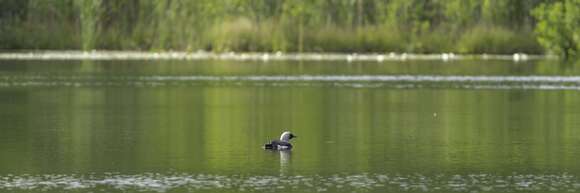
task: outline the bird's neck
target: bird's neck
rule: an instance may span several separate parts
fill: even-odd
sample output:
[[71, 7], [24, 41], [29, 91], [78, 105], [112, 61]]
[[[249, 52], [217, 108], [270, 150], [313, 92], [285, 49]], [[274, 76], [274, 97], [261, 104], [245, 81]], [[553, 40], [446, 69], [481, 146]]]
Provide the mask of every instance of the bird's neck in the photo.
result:
[[283, 136], [281, 136], [280, 139], [280, 141], [288, 142], [289, 140], [287, 137]]

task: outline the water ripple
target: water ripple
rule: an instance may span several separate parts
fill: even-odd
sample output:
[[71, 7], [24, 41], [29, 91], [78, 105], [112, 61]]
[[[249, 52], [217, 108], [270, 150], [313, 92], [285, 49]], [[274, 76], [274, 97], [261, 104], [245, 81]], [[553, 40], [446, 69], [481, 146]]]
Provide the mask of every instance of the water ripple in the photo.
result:
[[338, 174], [326, 176], [317, 175], [307, 176], [261, 176], [190, 174], [169, 174], [151, 173], [128, 175], [110, 173], [101, 175], [70, 175], [56, 174], [34, 175], [8, 175], [0, 176], [0, 191], [53, 191], [57, 192], [88, 191], [106, 192], [111, 191], [195, 192], [200, 191], [240, 191], [263, 192], [286, 192], [290, 191], [305, 192], [382, 192], [389, 191], [402, 192], [538, 192], [580, 192], [580, 179], [576, 176], [565, 174], [524, 174], [500, 175], [484, 174], [450, 175], [443, 174], [433, 175], [412, 174], [408, 175], [392, 174]]
[[0, 87], [113, 87], [117, 86], [126, 87], [184, 86], [209, 85], [271, 86], [329, 86], [363, 88], [385, 87], [390, 88], [449, 88], [472, 89], [515, 89], [538, 90], [580, 90], [580, 76], [466, 76], [444, 75], [289, 75], [285, 76], [273, 75], [253, 75], [231, 76], [197, 75], [132, 75], [127, 76], [115, 75], [60, 75], [42, 74], [32, 75], [28, 74], [22, 75], [11, 75], [5, 74], [0, 76]]

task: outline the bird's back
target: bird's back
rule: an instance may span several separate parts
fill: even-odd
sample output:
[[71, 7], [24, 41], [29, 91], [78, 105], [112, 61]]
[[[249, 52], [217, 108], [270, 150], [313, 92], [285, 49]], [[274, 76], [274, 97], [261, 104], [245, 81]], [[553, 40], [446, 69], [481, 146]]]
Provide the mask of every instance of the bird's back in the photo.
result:
[[276, 149], [274, 150], [283, 149], [290, 149], [292, 148], [292, 144], [288, 142], [279, 140], [274, 140], [269, 143], [270, 144], [265, 144], [264, 148], [267, 149]]

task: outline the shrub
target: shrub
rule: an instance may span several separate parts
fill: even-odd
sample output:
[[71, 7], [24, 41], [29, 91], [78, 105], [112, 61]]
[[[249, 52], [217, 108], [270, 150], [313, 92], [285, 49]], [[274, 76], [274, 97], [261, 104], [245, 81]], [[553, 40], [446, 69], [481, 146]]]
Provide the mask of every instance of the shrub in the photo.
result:
[[480, 53], [497, 54], [518, 53], [541, 54], [543, 49], [537, 42], [532, 34], [524, 32], [520, 33], [500, 27], [477, 26], [462, 34], [457, 44], [456, 49], [459, 53], [479, 54]]

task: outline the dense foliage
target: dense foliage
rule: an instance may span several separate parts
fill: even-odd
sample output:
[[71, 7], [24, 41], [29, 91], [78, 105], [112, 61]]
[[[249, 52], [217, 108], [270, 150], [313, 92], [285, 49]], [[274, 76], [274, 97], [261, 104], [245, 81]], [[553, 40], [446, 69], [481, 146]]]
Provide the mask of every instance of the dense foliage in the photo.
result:
[[[196, 50], [201, 49], [215, 51], [311, 51], [354, 52], [413, 52], [422, 53], [445, 52], [476, 53], [544, 53], [533, 32], [537, 22], [531, 10], [577, 5], [578, 0], [557, 1], [537, 0], [327, 0], [127, 0], [94, 0], [88, 1], [66, 0], [1, 0], [0, 5], [0, 48], [9, 49], [119, 49], [142, 50]], [[541, 21], [538, 32], [540, 42], [551, 50], [558, 41], [554, 42], [553, 32], [546, 32], [552, 25], [548, 11], [536, 11]], [[577, 8], [565, 13], [578, 18]]]
[[534, 10], [535, 15], [537, 16], [539, 20], [536, 29], [540, 43], [549, 49], [567, 58], [572, 57], [578, 57], [580, 49], [580, 0], [564, 0], [566, 1], [557, 2], [547, 5], [543, 4]]

